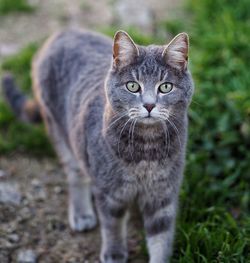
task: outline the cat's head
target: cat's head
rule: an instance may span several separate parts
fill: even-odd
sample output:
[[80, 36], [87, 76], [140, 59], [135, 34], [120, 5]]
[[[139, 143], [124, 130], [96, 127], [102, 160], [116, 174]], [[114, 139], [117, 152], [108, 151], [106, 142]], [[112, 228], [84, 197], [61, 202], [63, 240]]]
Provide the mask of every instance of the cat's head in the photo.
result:
[[193, 92], [193, 84], [191, 76], [188, 70], [188, 57], [189, 41], [187, 33], [180, 33], [168, 44], [164, 46], [158, 46], [152, 45], [144, 47], [136, 45], [129, 35], [123, 31], [119, 31], [115, 34], [113, 46], [113, 62], [106, 83], [106, 93], [113, 112], [117, 114], [127, 114], [131, 119], [136, 118], [139, 122], [148, 123], [153, 123], [160, 120], [166, 120], [172, 115], [174, 116], [185, 113], [191, 99]]

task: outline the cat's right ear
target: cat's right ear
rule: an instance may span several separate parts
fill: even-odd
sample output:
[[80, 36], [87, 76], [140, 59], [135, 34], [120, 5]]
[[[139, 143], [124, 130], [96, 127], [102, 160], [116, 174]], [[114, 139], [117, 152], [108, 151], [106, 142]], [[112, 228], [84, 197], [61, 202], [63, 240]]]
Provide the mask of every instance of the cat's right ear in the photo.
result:
[[122, 31], [117, 31], [114, 37], [113, 48], [113, 66], [116, 67], [123, 67], [128, 65], [132, 63], [134, 60], [139, 54], [139, 50], [138, 48], [132, 39], [126, 32]]

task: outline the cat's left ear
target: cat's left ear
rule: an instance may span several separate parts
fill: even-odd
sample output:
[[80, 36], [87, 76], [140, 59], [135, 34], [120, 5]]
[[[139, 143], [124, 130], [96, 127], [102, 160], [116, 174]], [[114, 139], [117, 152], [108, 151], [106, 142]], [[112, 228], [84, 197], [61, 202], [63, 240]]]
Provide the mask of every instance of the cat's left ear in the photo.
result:
[[167, 64], [179, 70], [184, 70], [187, 68], [188, 60], [189, 40], [189, 36], [185, 33], [180, 33], [166, 46], [162, 54]]
[[132, 39], [126, 32], [122, 31], [117, 31], [114, 37], [113, 50], [113, 63], [114, 67], [122, 67], [131, 64], [139, 54], [139, 50], [138, 48]]

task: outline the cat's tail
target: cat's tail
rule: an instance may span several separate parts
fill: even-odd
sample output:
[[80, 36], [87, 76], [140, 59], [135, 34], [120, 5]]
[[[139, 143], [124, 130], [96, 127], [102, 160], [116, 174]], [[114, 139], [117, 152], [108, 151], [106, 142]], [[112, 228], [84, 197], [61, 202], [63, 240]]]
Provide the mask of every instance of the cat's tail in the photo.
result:
[[23, 93], [21, 91], [16, 84], [14, 78], [11, 74], [8, 73], [3, 76], [2, 81], [3, 97], [4, 95], [5, 99], [16, 116], [22, 121], [30, 123], [36, 123], [41, 122], [42, 119], [41, 116], [38, 104], [32, 99], [27, 98], [27, 96]]

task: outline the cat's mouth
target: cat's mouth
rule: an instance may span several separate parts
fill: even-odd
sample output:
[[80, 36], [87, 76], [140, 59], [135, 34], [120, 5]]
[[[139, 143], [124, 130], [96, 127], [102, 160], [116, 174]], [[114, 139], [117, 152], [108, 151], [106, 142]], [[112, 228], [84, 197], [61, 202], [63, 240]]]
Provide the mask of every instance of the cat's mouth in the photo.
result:
[[145, 124], [153, 124], [159, 121], [158, 119], [154, 117], [149, 114], [150, 115], [148, 115], [144, 117], [140, 118], [140, 121]]
[[160, 120], [159, 116], [156, 116], [158, 115], [150, 112], [144, 112], [140, 114], [138, 114], [138, 112], [135, 114], [131, 114], [130, 112], [129, 117], [132, 119], [136, 119], [136, 122], [144, 124], [153, 124], [159, 122]]

